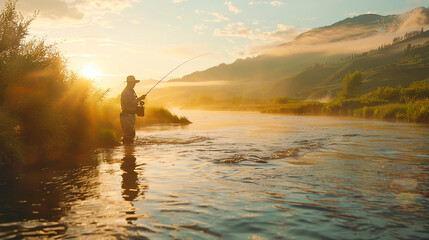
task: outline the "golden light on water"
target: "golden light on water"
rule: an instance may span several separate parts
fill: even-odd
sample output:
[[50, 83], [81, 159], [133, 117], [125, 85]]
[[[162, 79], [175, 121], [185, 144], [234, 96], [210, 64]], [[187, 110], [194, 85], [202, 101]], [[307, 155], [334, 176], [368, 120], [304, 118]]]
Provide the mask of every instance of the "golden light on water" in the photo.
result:
[[96, 65], [92, 64], [86, 64], [81, 70], [81, 74], [85, 77], [90, 79], [95, 80], [100, 76], [100, 73]]

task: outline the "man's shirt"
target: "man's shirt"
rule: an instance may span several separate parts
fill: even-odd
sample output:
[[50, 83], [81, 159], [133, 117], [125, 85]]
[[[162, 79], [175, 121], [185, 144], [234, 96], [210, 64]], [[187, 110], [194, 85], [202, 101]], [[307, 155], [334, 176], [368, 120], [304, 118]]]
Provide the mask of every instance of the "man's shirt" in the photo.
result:
[[135, 114], [137, 110], [138, 102], [138, 98], [135, 92], [132, 88], [127, 87], [122, 91], [121, 96], [121, 104], [122, 112], [131, 114]]

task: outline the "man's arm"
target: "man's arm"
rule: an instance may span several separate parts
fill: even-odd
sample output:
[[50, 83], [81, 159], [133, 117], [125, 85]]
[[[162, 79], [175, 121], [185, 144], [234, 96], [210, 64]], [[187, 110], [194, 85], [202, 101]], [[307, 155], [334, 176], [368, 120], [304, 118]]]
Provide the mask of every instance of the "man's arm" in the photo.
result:
[[136, 100], [140, 101], [145, 99], [146, 95], [143, 95], [141, 96]]

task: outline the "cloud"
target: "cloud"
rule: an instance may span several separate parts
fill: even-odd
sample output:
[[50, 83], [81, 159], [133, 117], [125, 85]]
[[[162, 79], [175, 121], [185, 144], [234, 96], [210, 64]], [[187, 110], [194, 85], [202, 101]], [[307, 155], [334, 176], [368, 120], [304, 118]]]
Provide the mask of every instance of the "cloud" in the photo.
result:
[[273, 39], [285, 41], [291, 40], [296, 37], [299, 33], [298, 31], [300, 27], [298, 26], [294, 26], [279, 24], [277, 24], [277, 30], [270, 32], [264, 32], [258, 35], [259, 38], [264, 39]]
[[[18, 10], [22, 11], [25, 13], [32, 13], [35, 11], [39, 11], [39, 16], [43, 18], [47, 18], [53, 20], [57, 20], [65, 18], [66, 19], [83, 19], [84, 15], [83, 11], [79, 10], [75, 5], [64, 1], [58, 0], [39, 0], [37, 1], [18, 1], [17, 6]], [[2, 3], [5, 1], [1, 1]]]
[[249, 5], [252, 5], [250, 6], [260, 4], [270, 5], [276, 7], [283, 5], [284, 3], [280, 1], [272, 1], [256, 2], [253, 1], [249, 2]]
[[83, 9], [90, 13], [92, 11], [99, 11], [103, 10], [117, 13], [125, 9], [126, 8], [131, 7], [133, 2], [136, 3], [141, 1], [139, 0], [76, 0], [72, 3], [78, 8]]
[[184, 1], [185, 0], [174, 0], [171, 2], [176, 3], [180, 3]]
[[301, 33], [299, 26], [293, 26], [278, 24], [276, 29], [272, 31], [267, 31], [263, 32], [259, 29], [253, 29], [244, 25], [244, 23], [239, 22], [237, 23], [231, 23], [227, 24], [224, 28], [220, 29], [215, 29], [212, 36], [226, 37], [226, 40], [231, 41], [230, 37], [237, 37], [246, 38], [252, 40], [252, 43], [248, 45], [241, 48], [235, 48], [234, 51], [230, 52], [230, 55], [238, 58], [249, 57], [253, 57], [272, 49], [281, 44], [285, 42], [293, 40], [297, 36]]
[[257, 56], [266, 51], [275, 48], [278, 44], [278, 42], [272, 41], [270, 42], [255, 42], [248, 45], [242, 48], [237, 48], [239, 47], [234, 48], [234, 50], [229, 52], [230, 55], [236, 58], [256, 57]]
[[269, 4], [273, 6], [280, 6], [284, 4], [283, 2], [277, 1], [271, 1]]
[[131, 22], [130, 23], [137, 25], [142, 24], [142, 20], [134, 19], [129, 21]]
[[212, 19], [204, 19], [204, 21], [209, 22], [219, 22], [226, 21], [230, 20], [226, 17], [218, 13], [208, 13], [216, 18]]
[[91, 53], [83, 53], [79, 54], [69, 54], [63, 55], [68, 58], [72, 57], [85, 58], [111, 58], [111, 56], [109, 55], [89, 54]]
[[229, 11], [233, 12], [233, 13], [237, 14], [241, 12], [241, 10], [240, 10], [234, 6], [233, 6], [232, 2], [224, 2], [224, 4], [228, 6]]
[[[96, 17], [98, 21], [101, 16], [107, 13], [118, 13], [127, 7], [131, 7], [133, 2], [139, 2], [139, 0], [76, 0], [72, 1], [68, 0], [30, 0], [24, 1], [17, 1], [17, 9], [25, 13], [32, 13], [35, 11], [39, 11], [40, 18], [57, 21], [60, 20], [79, 21], [87, 17]], [[6, 0], [0, 0], [0, 3], [4, 3]]]
[[377, 12], [373, 11], [368, 11], [365, 13], [352, 12], [347, 15], [351, 16], [357, 16], [363, 14], [377, 14]]
[[207, 29], [208, 26], [204, 24], [196, 24], [198, 25], [194, 25], [193, 30], [195, 32], [199, 34], [203, 34], [201, 33], [206, 29]]
[[429, 24], [429, 18], [428, 20], [429, 13], [429, 9], [419, 8], [415, 9], [399, 16], [401, 23], [401, 24], [397, 31], [407, 31], [408, 29], [412, 29], [419, 28], [423, 25], [425, 25]]
[[266, 32], [256, 33], [257, 31], [254, 32], [252, 28], [245, 27], [243, 22], [239, 22], [237, 23], [230, 23], [226, 25], [223, 29], [215, 29], [213, 33], [214, 36], [229, 37], [241, 37], [250, 39], [269, 40], [289, 41], [296, 37], [299, 33], [299, 26], [293, 26], [278, 24], [276, 30], [270, 32]]
[[[366, 26], [342, 27], [315, 29], [309, 31], [299, 36], [295, 41], [275, 46], [265, 51], [266, 54], [275, 55], [286, 55], [310, 52], [321, 52], [327, 54], [345, 54], [365, 52], [371, 49], [376, 48], [382, 44], [390, 43], [394, 37], [403, 36], [406, 32], [420, 30], [422, 27], [427, 28], [429, 25], [429, 20], [427, 16], [427, 10], [423, 8], [418, 8], [405, 14], [399, 15], [399, 23], [397, 22], [384, 28], [377, 26], [370, 28]], [[424, 43], [427, 39], [420, 39]]]
[[[50, 38], [51, 41], [59, 43], [62, 45], [67, 44], [72, 44], [82, 45], [102, 47], [107, 47], [112, 48], [112, 47], [120, 49], [122, 51], [133, 53], [138, 53], [147, 52], [147, 49], [143, 49], [141, 44], [131, 44], [124, 41], [120, 41], [114, 40], [106, 36], [102, 35], [86, 35], [80, 36], [65, 38], [67, 39], [61, 38]], [[69, 56], [74, 56], [73, 54]]]
[[213, 33], [214, 36], [233, 37], [242, 37], [246, 38], [253, 39], [255, 38], [255, 34], [254, 36], [253, 31], [251, 28], [244, 27], [242, 24], [229, 23], [222, 29], [215, 29]]
[[187, 57], [185, 58], [196, 56], [201, 54], [207, 52], [207, 46], [203, 44], [178, 44], [180, 45], [175, 45], [165, 46], [158, 50], [160, 52], [159, 53], [170, 56], [183, 57]]

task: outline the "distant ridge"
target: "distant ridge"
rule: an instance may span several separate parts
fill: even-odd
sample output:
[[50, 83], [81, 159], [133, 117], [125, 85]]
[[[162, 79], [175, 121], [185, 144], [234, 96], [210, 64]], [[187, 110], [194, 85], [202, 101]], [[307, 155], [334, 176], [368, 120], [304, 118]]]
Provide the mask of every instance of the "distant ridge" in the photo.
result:
[[[404, 48], [408, 45], [422, 44], [428, 39], [427, 32], [421, 35], [390, 47], [378, 52], [379, 56], [373, 55], [347, 61], [339, 61], [355, 53], [361, 53], [364, 48], [376, 48], [380, 45], [392, 43], [393, 37], [403, 35], [408, 31], [420, 29], [424, 27], [429, 28], [429, 8], [420, 7], [403, 14], [384, 16], [373, 14], [366, 14], [342, 20], [331, 25], [310, 30], [300, 35], [293, 41], [279, 45], [271, 51], [253, 58], [239, 59], [230, 64], [221, 64], [203, 71], [195, 72], [178, 79], [171, 80], [170, 83], [220, 81], [229, 83], [224, 85], [199, 87], [167, 87], [159, 90], [159, 100], [180, 104], [198, 95], [206, 94], [218, 99], [234, 96], [247, 96], [253, 98], [264, 98], [276, 96], [282, 96], [300, 99], [330, 97], [338, 90], [341, 79], [348, 71], [363, 70], [368, 78], [367, 83], [364, 88], [365, 92], [379, 86], [403, 84], [404, 86], [413, 81], [427, 78], [424, 71], [428, 61], [427, 56], [427, 48], [419, 49], [423, 54], [417, 63], [405, 66], [403, 62], [412, 55], [403, 55]], [[316, 65], [323, 66], [316, 69], [311, 68]], [[397, 68], [389, 65], [396, 64]]]

